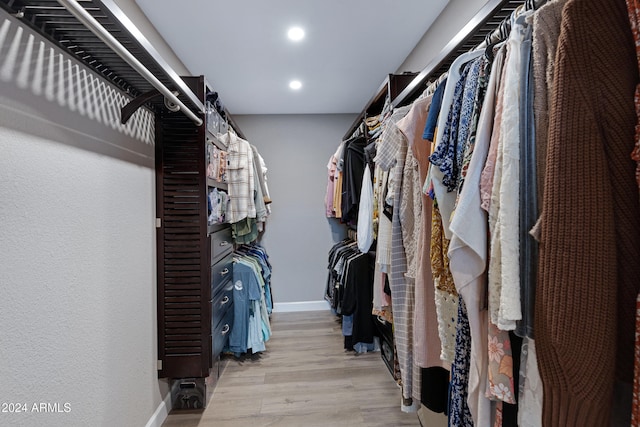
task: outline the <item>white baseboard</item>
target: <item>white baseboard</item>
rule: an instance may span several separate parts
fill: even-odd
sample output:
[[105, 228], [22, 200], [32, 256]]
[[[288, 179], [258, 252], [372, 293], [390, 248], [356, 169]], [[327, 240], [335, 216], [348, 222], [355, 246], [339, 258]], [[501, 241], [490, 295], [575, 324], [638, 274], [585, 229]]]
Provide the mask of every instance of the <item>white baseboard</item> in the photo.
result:
[[273, 312], [291, 312], [312, 311], [316, 311], [331, 310], [328, 302], [324, 300], [319, 301], [308, 301], [298, 302], [278, 303], [274, 303]]
[[[167, 395], [164, 399], [159, 405], [155, 412], [148, 421], [145, 427], [161, 427], [164, 422], [167, 418], [172, 409], [172, 391], [170, 390]], [[174, 387], [179, 383], [175, 382]]]

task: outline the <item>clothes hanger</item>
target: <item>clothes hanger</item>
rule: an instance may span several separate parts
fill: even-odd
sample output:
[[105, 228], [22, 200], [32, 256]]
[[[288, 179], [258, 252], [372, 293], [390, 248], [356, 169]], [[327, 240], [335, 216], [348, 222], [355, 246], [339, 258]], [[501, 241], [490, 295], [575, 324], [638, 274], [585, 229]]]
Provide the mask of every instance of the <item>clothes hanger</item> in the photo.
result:
[[523, 8], [523, 5], [521, 5], [513, 11], [510, 16], [502, 20], [495, 30], [485, 36], [485, 57], [490, 63], [494, 60], [493, 50], [496, 45], [508, 39], [512, 27], [512, 23]]
[[448, 71], [445, 71], [436, 79], [428, 83], [427, 87], [423, 94], [425, 96], [433, 95], [437, 89], [443, 82], [447, 77], [448, 75]]
[[423, 94], [426, 98], [427, 97], [434, 94], [438, 86], [438, 80], [436, 80], [429, 83]]
[[448, 72], [446, 71], [440, 75], [437, 81], [437, 85], [443, 84], [442, 83], [448, 76]]

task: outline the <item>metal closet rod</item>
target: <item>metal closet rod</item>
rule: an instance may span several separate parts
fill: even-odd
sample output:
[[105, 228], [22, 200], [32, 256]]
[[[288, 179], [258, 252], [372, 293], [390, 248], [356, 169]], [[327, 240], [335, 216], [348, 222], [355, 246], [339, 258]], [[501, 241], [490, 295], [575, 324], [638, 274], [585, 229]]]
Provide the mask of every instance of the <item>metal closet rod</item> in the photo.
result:
[[507, 7], [512, 3], [521, 4], [525, 1], [503, 0], [489, 0], [471, 19], [427, 65], [413, 80], [392, 102], [393, 108], [397, 107], [424, 85], [427, 80], [447, 59], [458, 55], [457, 51], [464, 43], [469, 38], [490, 21], [503, 7]]
[[126, 62], [171, 102], [178, 106], [181, 111], [198, 126], [202, 125], [203, 121], [192, 111], [170, 90], [161, 82], [136, 58], [90, 14], [75, 0], [56, 0], [63, 6]]

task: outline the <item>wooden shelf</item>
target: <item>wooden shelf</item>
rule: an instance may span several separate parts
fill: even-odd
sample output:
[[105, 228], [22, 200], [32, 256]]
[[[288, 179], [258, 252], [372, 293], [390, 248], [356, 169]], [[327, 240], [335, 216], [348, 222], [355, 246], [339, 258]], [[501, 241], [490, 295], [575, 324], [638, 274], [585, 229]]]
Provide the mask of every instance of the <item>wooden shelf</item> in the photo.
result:
[[216, 232], [226, 228], [228, 227], [228, 223], [223, 223], [221, 224], [211, 224], [207, 226], [207, 234], [209, 235]]
[[206, 138], [207, 142], [210, 142], [217, 146], [220, 150], [227, 151], [228, 147], [221, 142], [217, 137], [217, 136], [208, 130], [206, 132]]
[[215, 187], [221, 190], [228, 191], [228, 183], [215, 180], [212, 178], [207, 178], [207, 186], [210, 187]]
[[[218, 356], [215, 349], [225, 345], [226, 336], [214, 335], [213, 317], [227, 314], [214, 312], [221, 308], [212, 306], [213, 291], [220, 282], [220, 278], [212, 274], [212, 266], [219, 260], [212, 244], [216, 236], [227, 235], [230, 249], [232, 241], [231, 224], [208, 224], [208, 192], [215, 188], [228, 192], [228, 184], [207, 177], [207, 156], [212, 143], [226, 152], [226, 148], [216, 136], [206, 131], [205, 126], [197, 126], [186, 117], [163, 110], [157, 115], [156, 146], [156, 210], [163, 226], [158, 229], [157, 244], [158, 292], [158, 358], [163, 364], [157, 375], [162, 378], [206, 378]], [[203, 103], [208, 89], [203, 76], [187, 76], [182, 79]], [[189, 320], [188, 333], [183, 325], [187, 320], [175, 321], [176, 318]]]
[[344, 135], [343, 140], [349, 139], [354, 132], [367, 117], [373, 116], [378, 114], [382, 111], [387, 95], [390, 97], [390, 101], [393, 101], [404, 88], [411, 83], [418, 73], [410, 72], [406, 72], [402, 74], [388, 74], [374, 95], [365, 106], [363, 110], [353, 123], [348, 132]]

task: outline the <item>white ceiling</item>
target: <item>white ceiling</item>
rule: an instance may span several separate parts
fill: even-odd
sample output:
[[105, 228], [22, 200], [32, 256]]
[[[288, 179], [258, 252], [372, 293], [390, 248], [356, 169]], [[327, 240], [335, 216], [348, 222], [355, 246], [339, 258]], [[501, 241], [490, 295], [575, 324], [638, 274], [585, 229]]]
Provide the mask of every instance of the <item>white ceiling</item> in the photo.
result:
[[[212, 87], [219, 92], [222, 101], [232, 114], [359, 113], [387, 75], [397, 70], [449, 0], [176, 0], [135, 0], [139, 6], [193, 75], [204, 74]], [[293, 43], [287, 37], [288, 28], [295, 25], [304, 28], [306, 35], [302, 42]], [[288, 88], [289, 80], [299, 79], [303, 85], [297, 92]]]

